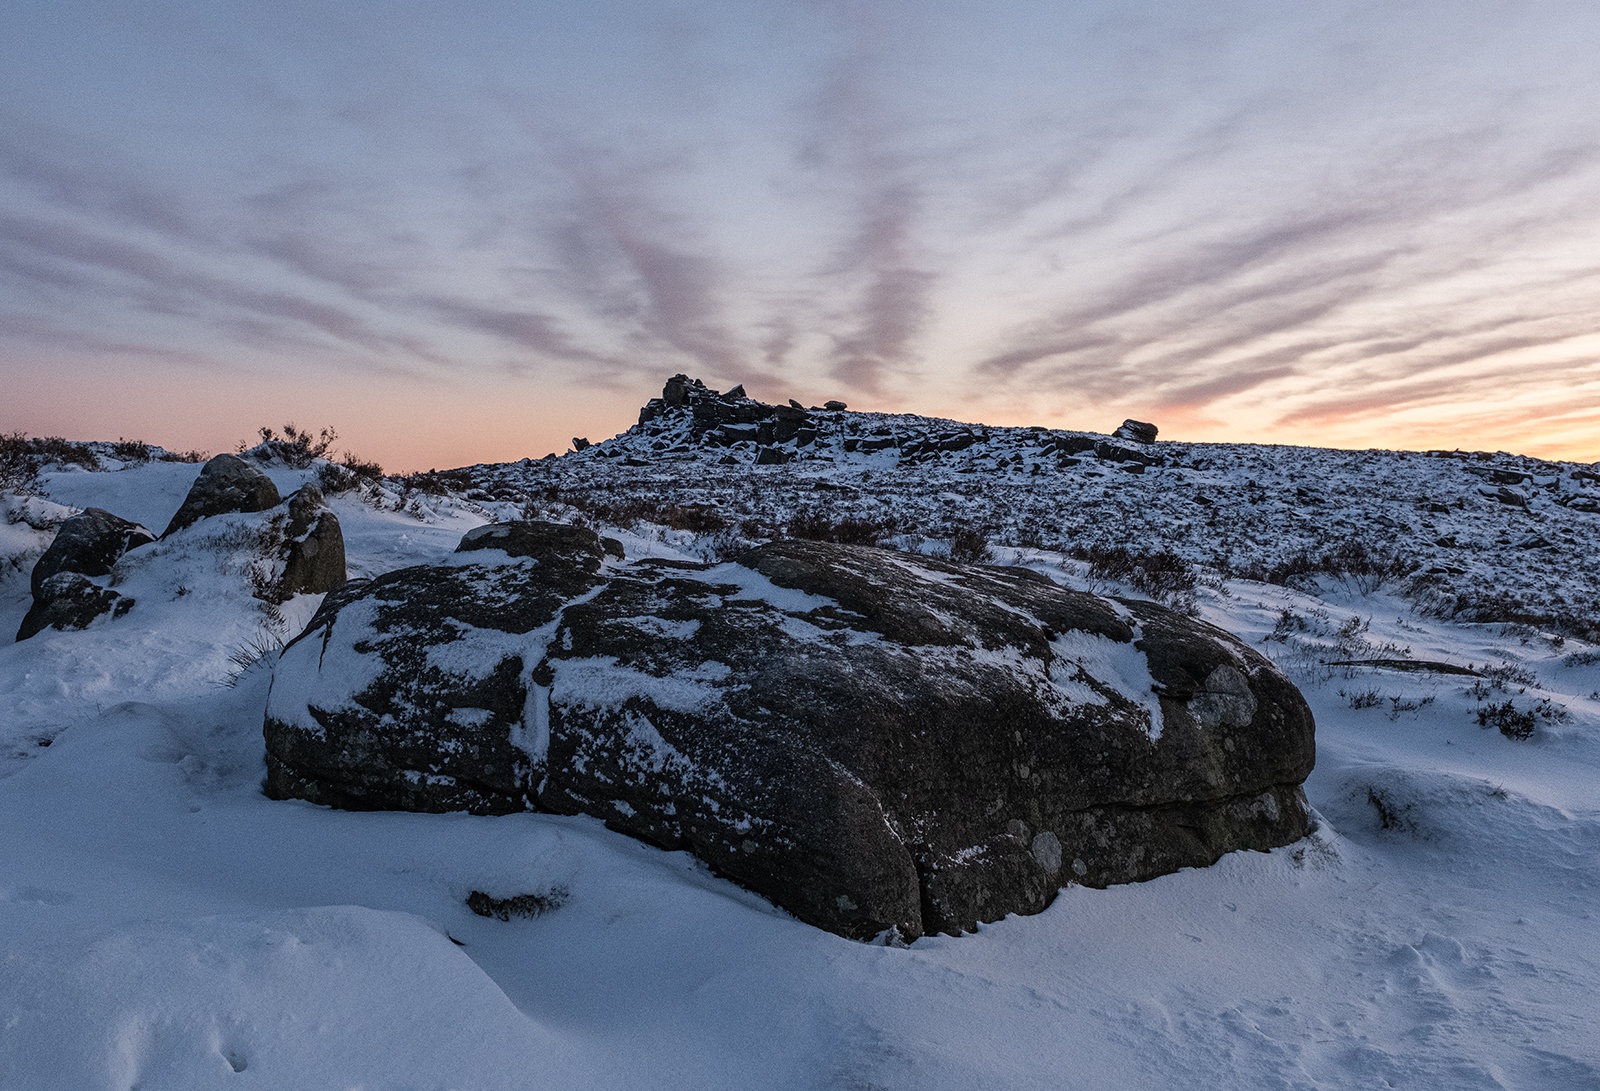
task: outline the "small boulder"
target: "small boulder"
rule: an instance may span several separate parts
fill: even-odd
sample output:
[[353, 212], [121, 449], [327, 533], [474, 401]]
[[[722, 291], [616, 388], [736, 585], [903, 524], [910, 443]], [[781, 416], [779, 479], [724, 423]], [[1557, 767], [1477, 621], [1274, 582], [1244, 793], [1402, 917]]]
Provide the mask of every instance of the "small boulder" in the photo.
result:
[[67, 631], [84, 629], [96, 619], [109, 614], [114, 617], [124, 615], [136, 602], [110, 589], [98, 586], [85, 576], [76, 572], [62, 571], [45, 579], [36, 593], [33, 605], [23, 620], [16, 637], [19, 643], [49, 628]]
[[837, 412], [844, 411], [848, 408], [847, 403], [837, 400], [829, 400], [824, 403], [823, 408], [828, 411]]
[[275, 485], [258, 467], [234, 455], [221, 453], [207, 462], [162, 536], [164, 538], [204, 518], [225, 513], [263, 511], [278, 505], [282, 499]]
[[573, 437], [572, 442], [574, 452], [580, 452], [589, 448], [593, 445], [587, 438], [581, 437]]
[[31, 578], [31, 592], [37, 598], [45, 581], [58, 573], [71, 572], [93, 577], [108, 575], [116, 561], [128, 550], [156, 541], [154, 534], [144, 527], [97, 508], [89, 508], [63, 522], [50, 546], [34, 566]]
[[284, 530], [284, 570], [278, 581], [277, 594], [283, 600], [298, 594], [313, 594], [329, 592], [343, 586], [347, 579], [346, 554], [340, 523], [335, 513], [327, 507], [321, 490], [315, 484], [306, 484], [288, 499], [287, 525]]
[[792, 460], [794, 454], [781, 448], [773, 447], [762, 447], [758, 449], [755, 461], [755, 465], [779, 465], [784, 464]]
[[1156, 442], [1158, 431], [1157, 427], [1153, 424], [1130, 419], [1126, 419], [1123, 423], [1113, 434], [1114, 438], [1147, 444]]

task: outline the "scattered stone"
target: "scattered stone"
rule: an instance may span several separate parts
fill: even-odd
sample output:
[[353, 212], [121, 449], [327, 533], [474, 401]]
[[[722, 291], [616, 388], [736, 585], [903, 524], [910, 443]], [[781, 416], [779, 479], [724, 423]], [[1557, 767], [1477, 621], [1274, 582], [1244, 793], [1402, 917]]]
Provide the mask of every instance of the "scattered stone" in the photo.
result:
[[963, 931], [1011, 913], [1039, 912], [1068, 881], [1104, 886], [1211, 863], [1228, 850], [1286, 845], [1310, 829], [1301, 785], [1314, 760], [1312, 716], [1295, 687], [1257, 652], [1219, 630], [1146, 602], [1107, 600], [1012, 571], [869, 548], [797, 540], [774, 542], [725, 565], [649, 560], [604, 568], [604, 547], [590, 531], [530, 523], [475, 530], [452, 565], [406, 569], [336, 591], [278, 661], [265, 724], [269, 794], [357, 808], [585, 813], [662, 848], [690, 850], [713, 868], [817, 926], [853, 938]]
[[37, 598], [46, 579], [61, 572], [73, 572], [92, 577], [108, 575], [116, 561], [127, 551], [156, 541], [154, 534], [144, 527], [98, 508], [89, 508], [60, 524], [55, 539], [33, 567], [30, 581], [32, 594]]
[[847, 410], [849, 406], [845, 402], [838, 400], [829, 400], [824, 403], [823, 408], [828, 411], [839, 412]]
[[1519, 489], [1506, 486], [1495, 488], [1483, 487], [1479, 489], [1480, 494], [1507, 506], [1528, 507], [1529, 499], [1527, 494]]
[[793, 459], [793, 453], [776, 447], [765, 446], [758, 449], [755, 461], [755, 465], [780, 465], [785, 464]]
[[327, 507], [322, 492], [316, 485], [308, 483], [288, 499], [287, 525], [284, 529], [284, 570], [278, 581], [277, 592], [280, 601], [298, 594], [315, 594], [333, 591], [344, 585], [347, 579], [346, 552], [340, 523], [335, 513]]
[[204, 518], [232, 512], [254, 512], [266, 510], [279, 504], [282, 498], [272, 481], [256, 466], [234, 455], [221, 453], [207, 462], [161, 537], [165, 538]]
[[1410, 673], [1430, 673], [1476, 677], [1483, 677], [1482, 673], [1473, 669], [1439, 661], [1402, 659], [1353, 659], [1328, 662], [1327, 666], [1347, 666], [1368, 667]]
[[1146, 444], [1151, 444], [1156, 442], [1158, 430], [1154, 424], [1127, 419], [1113, 433], [1114, 438]]
[[1157, 456], [1102, 441], [1093, 445], [1093, 453], [1097, 459], [1116, 462], [1127, 462], [1151, 465], [1159, 462]]
[[573, 437], [572, 441], [572, 445], [575, 452], [580, 452], [589, 448], [593, 445], [587, 438], [579, 437]]
[[16, 641], [25, 640], [48, 628], [66, 631], [81, 630], [101, 616], [120, 617], [135, 605], [135, 601], [108, 588], [100, 587], [79, 572], [62, 571], [45, 579], [36, 593], [33, 604], [20, 625]]
[[513, 917], [534, 919], [561, 907], [571, 895], [566, 887], [558, 886], [545, 893], [530, 893], [501, 898], [495, 898], [485, 892], [472, 890], [465, 901], [467, 906], [475, 915], [507, 922]]

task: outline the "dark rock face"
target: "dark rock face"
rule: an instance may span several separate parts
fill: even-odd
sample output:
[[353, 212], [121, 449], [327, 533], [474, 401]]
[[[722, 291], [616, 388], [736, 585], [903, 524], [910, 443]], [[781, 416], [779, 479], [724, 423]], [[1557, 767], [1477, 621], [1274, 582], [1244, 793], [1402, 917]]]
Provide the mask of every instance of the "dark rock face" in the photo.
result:
[[563, 605], [596, 586], [606, 547], [595, 533], [579, 528], [524, 523], [487, 526], [468, 534], [457, 550], [469, 564], [409, 567], [369, 580], [352, 581], [328, 597], [303, 633], [285, 649], [269, 703], [267, 723], [268, 794], [276, 798], [298, 797], [345, 808], [504, 813], [532, 806], [527, 712], [529, 675], [543, 646], [535, 631], [552, 623]]
[[1313, 720], [1299, 692], [1263, 658], [1225, 633], [1148, 603], [1107, 601], [1017, 570], [962, 565], [870, 548], [788, 540], [761, 547], [732, 565], [643, 562], [602, 570], [599, 542], [572, 529], [512, 524], [473, 532], [502, 548], [501, 563], [410, 569], [334, 595], [280, 662], [268, 712], [269, 792], [349, 806], [587, 813], [652, 844], [691, 850], [715, 869], [819, 927], [860, 939], [893, 929], [906, 938], [1041, 910], [1068, 881], [1105, 886], [1210, 863], [1232, 849], [1286, 845], [1309, 830], [1301, 784], [1314, 762]]
[[31, 578], [32, 593], [37, 600], [46, 579], [59, 573], [72, 572], [94, 577], [108, 575], [116, 561], [128, 550], [156, 541], [155, 537], [148, 529], [98, 508], [89, 508], [62, 523], [54, 540], [35, 565]]
[[284, 530], [285, 568], [278, 582], [277, 593], [283, 600], [301, 593], [324, 593], [343, 587], [347, 577], [346, 554], [339, 518], [326, 506], [321, 489], [308, 483], [291, 496], [287, 503], [287, 522]]
[[16, 641], [25, 640], [48, 628], [63, 630], [81, 630], [103, 615], [120, 616], [132, 608], [136, 601], [107, 588], [96, 585], [85, 576], [76, 572], [62, 571], [45, 579], [35, 593], [34, 602], [19, 628]]
[[207, 462], [182, 504], [163, 533], [164, 538], [206, 517], [232, 512], [254, 512], [268, 510], [281, 502], [281, 496], [273, 483], [260, 469], [235, 455], [221, 453]]
[[1158, 431], [1156, 425], [1131, 419], [1126, 419], [1113, 434], [1114, 438], [1122, 439], [1140, 443], [1149, 444], [1156, 442]]

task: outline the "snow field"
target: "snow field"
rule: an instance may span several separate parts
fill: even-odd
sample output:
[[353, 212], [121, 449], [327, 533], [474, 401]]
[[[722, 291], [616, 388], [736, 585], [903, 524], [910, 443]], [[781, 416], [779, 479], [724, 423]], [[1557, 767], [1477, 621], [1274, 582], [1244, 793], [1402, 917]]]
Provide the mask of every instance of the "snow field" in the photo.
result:
[[[348, 813], [263, 798], [261, 724], [268, 665], [237, 673], [228, 651], [265, 632], [302, 625], [316, 601], [294, 602], [276, 623], [250, 597], [239, 559], [212, 538], [174, 536], [132, 566], [119, 588], [139, 601], [126, 617], [0, 649], [0, 1088], [643, 1088], [1518, 1088], [1561, 1091], [1600, 1087], [1600, 776], [1600, 660], [1527, 629], [1425, 619], [1389, 593], [1325, 580], [1310, 593], [1238, 580], [1197, 594], [1202, 615], [1275, 658], [1303, 688], [1318, 717], [1319, 761], [1306, 790], [1324, 825], [1304, 843], [1124, 887], [1066, 890], [1046, 912], [899, 949], [852, 943], [802, 925], [678, 853], [662, 853], [584, 818]], [[335, 498], [356, 574], [443, 558], [484, 509], [441, 501], [424, 520]], [[54, 500], [101, 506], [160, 530], [188, 487], [167, 463], [110, 473], [51, 476]], [[1401, 657], [1501, 668], [1499, 688], [1466, 676], [1327, 666], [1326, 660]], [[478, 918], [463, 904], [470, 891], [547, 894], [556, 907], [534, 920]], [[1523, 742], [1476, 724], [1477, 710], [1502, 701], [1561, 706]], [[26, 602], [26, 565], [0, 579], [0, 625], [16, 626]], [[1065, 581], [1084, 581], [1079, 563], [1040, 550], [1020, 559]], [[630, 552], [673, 552], [659, 536], [619, 533]]]

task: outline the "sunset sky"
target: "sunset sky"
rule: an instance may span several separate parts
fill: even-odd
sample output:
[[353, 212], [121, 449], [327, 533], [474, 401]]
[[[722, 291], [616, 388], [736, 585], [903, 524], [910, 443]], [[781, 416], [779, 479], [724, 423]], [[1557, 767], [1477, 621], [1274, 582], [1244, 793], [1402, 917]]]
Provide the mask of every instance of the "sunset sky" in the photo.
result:
[[875, 0], [392, 2], [0, 0], [0, 429], [228, 451], [262, 424], [337, 427], [344, 445], [395, 470], [519, 458], [614, 434], [678, 370], [763, 398], [1107, 431], [1129, 416], [1157, 422], [1164, 438], [1366, 446], [1501, 449], [1587, 460], [1600, 458], [1600, 11], [1594, 0], [1002, 0], [988, 4]]

